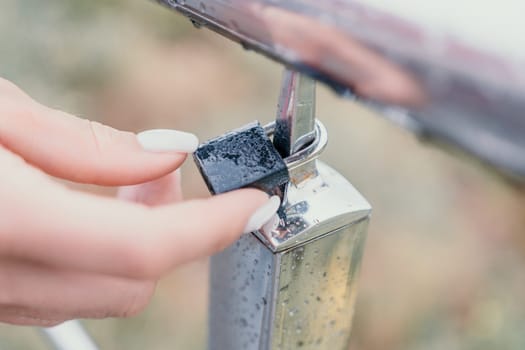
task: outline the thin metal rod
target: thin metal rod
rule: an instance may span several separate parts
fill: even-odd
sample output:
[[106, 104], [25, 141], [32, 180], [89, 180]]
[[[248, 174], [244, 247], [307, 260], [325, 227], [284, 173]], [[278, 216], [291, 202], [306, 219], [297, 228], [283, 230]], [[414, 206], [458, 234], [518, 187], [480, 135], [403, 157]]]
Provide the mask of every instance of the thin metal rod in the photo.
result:
[[313, 141], [315, 137], [315, 81], [308, 77], [297, 72], [286, 69], [284, 72], [277, 112], [274, 140], [274, 145], [283, 157], [287, 157], [296, 152]]

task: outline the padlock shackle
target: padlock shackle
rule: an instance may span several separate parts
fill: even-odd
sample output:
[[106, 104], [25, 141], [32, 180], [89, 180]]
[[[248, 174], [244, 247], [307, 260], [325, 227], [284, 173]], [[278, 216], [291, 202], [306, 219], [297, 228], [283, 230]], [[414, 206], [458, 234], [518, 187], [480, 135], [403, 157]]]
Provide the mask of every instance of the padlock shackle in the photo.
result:
[[[328, 140], [328, 136], [326, 128], [317, 118], [314, 122], [314, 126], [313, 137], [311, 141], [299, 150], [285, 158], [284, 161], [291, 172], [301, 166], [318, 158], [322, 152], [326, 147]], [[273, 136], [275, 141], [276, 122], [272, 122], [264, 126], [264, 130], [269, 137]]]
[[284, 159], [285, 158], [297, 152], [313, 141], [315, 137], [315, 102], [316, 98], [315, 81], [303, 74], [285, 68], [283, 75], [275, 124], [274, 140], [273, 141], [274, 145]]

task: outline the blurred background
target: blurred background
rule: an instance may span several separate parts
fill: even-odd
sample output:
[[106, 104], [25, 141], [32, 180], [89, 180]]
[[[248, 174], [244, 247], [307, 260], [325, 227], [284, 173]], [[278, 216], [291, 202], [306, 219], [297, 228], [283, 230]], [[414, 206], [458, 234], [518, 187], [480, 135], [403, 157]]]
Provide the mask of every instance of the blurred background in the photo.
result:
[[[318, 115], [328, 128], [331, 140], [322, 158], [346, 176], [372, 203], [374, 212], [361, 273], [360, 289], [353, 332], [352, 350], [473, 349], [524, 349], [525, 342], [525, 191], [517, 185], [508, 183], [466, 157], [429, 146], [358, 105], [338, 98], [321, 85], [318, 90]], [[264, 123], [274, 120], [282, 67], [206, 30], [197, 30], [184, 18], [145, 0], [110, 0], [88, 1], [52, 0], [2, 0], [0, 7], [0, 76], [13, 81], [42, 103], [122, 129], [136, 131], [153, 128], [174, 128], [191, 131], [204, 140], [256, 119]], [[181, 267], [162, 281], [150, 306], [140, 316], [126, 320], [87, 321], [86, 325], [103, 349], [204, 349], [206, 342], [207, 294], [207, 261], [203, 260]], [[0, 349], [47, 349], [35, 329], [0, 325]], [[205, 187], [191, 160], [183, 168], [184, 191], [187, 197], [207, 196]], [[81, 190], [94, 191], [102, 195], [114, 195], [114, 189], [70, 185]]]

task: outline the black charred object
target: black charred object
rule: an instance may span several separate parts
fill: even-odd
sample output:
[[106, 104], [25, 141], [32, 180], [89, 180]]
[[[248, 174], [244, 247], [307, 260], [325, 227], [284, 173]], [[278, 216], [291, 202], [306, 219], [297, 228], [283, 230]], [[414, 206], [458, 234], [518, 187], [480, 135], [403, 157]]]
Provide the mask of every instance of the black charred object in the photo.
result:
[[193, 156], [199, 170], [212, 194], [219, 194], [237, 189], [250, 187], [259, 189], [271, 194], [278, 188], [289, 181], [289, 174], [286, 164], [259, 123], [253, 122], [243, 127], [211, 140], [201, 145], [195, 152]]

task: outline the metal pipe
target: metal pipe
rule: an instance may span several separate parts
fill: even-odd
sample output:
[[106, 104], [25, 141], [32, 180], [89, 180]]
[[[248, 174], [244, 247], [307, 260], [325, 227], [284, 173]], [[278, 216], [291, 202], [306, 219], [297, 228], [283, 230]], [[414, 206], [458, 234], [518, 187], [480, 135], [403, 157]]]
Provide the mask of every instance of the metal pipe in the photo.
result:
[[416, 0], [354, 0], [292, 0], [288, 1], [258, 0], [156, 0], [189, 17], [196, 26], [204, 26], [240, 43], [245, 48], [254, 50], [328, 84], [344, 96], [356, 96], [378, 110], [389, 119], [427, 139], [435, 140], [464, 150], [511, 175], [525, 180], [525, 85], [525, 48], [521, 43], [525, 25], [520, 15], [525, 11], [525, 3], [513, 0], [493, 1], [462, 1], [446, 0], [422, 5]]

